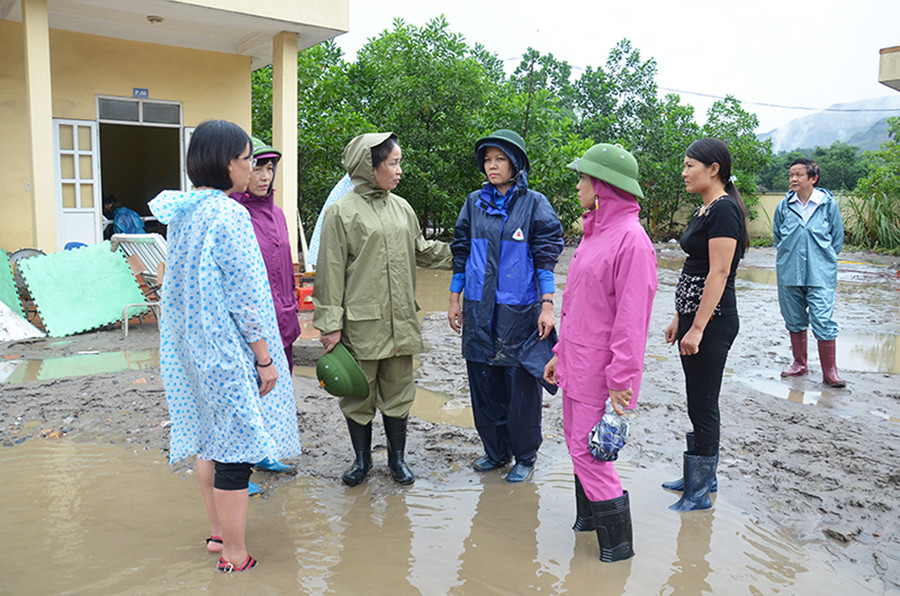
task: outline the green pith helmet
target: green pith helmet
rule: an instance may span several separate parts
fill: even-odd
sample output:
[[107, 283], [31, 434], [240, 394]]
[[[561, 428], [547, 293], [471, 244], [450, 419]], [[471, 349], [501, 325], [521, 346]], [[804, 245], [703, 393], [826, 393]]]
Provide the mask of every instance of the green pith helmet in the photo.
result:
[[530, 164], [525, 147], [525, 143], [521, 136], [512, 130], [505, 129], [501, 129], [496, 131], [491, 135], [478, 140], [475, 145], [476, 153], [476, 157], [480, 171], [484, 172], [484, 166], [483, 161], [485, 146], [498, 145], [508, 154], [513, 153], [515, 158], [519, 164], [519, 169], [530, 170]]
[[369, 387], [364, 374], [358, 363], [349, 352], [341, 343], [337, 343], [329, 353], [323, 355], [318, 361], [316, 367], [317, 377], [322, 387], [331, 394], [340, 397], [351, 396], [361, 399], [367, 398], [369, 394]]
[[266, 144], [261, 140], [255, 137], [251, 137], [251, 148], [252, 156], [258, 159], [267, 158], [274, 158], [276, 162], [280, 159], [282, 155], [280, 151], [271, 146]]
[[631, 154], [619, 145], [605, 144], [597, 144], [587, 150], [581, 158], [577, 158], [565, 167], [579, 173], [586, 174], [626, 191], [639, 198], [644, 197], [639, 184], [639, 173], [637, 161]]

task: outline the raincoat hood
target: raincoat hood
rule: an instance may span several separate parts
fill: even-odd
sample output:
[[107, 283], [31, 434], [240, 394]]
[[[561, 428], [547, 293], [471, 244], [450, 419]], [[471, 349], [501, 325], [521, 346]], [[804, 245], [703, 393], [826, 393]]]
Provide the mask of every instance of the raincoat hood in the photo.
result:
[[163, 191], [148, 203], [148, 207], [155, 217], [164, 225], [169, 225], [176, 221], [186, 213], [190, 211], [200, 202], [218, 193], [224, 195], [223, 191], [215, 189], [200, 189], [185, 192], [171, 190]]
[[524, 140], [516, 132], [506, 129], [500, 129], [489, 136], [478, 140], [475, 145], [476, 161], [479, 170], [484, 174], [484, 157], [487, 147], [495, 147], [503, 151], [513, 166], [514, 174], [510, 181], [521, 188], [527, 188], [528, 171], [530, 170], [530, 164], [525, 147]]
[[597, 198], [594, 209], [585, 213], [583, 217], [584, 233], [589, 235], [596, 231], [601, 231], [626, 221], [638, 219], [640, 207], [636, 199], [629, 193], [604, 181], [594, 178], [592, 182]]
[[378, 133], [368, 133], [355, 137], [345, 148], [343, 154], [342, 165], [350, 176], [356, 193], [365, 198], [384, 198], [389, 192], [379, 187], [375, 179], [374, 170], [371, 153], [371, 149], [392, 137], [396, 140], [396, 135], [392, 132], [382, 132]]
[[257, 208], [262, 208], [270, 211], [275, 205], [274, 200], [274, 189], [270, 188], [269, 192], [264, 196], [258, 196], [254, 195], [248, 191], [231, 193], [229, 196], [250, 210]]

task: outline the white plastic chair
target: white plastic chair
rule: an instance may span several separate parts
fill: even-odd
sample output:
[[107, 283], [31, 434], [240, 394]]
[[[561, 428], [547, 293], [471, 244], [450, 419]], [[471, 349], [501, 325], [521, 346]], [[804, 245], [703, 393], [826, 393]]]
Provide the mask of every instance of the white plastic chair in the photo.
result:
[[111, 251], [121, 250], [126, 257], [136, 257], [140, 262], [138, 274], [148, 289], [144, 292], [147, 302], [128, 304], [123, 308], [122, 319], [123, 335], [128, 336], [128, 309], [138, 306], [146, 306], [152, 309], [158, 321], [160, 316], [160, 293], [167, 255], [167, 246], [165, 238], [155, 232], [148, 234], [114, 234], [111, 239]]

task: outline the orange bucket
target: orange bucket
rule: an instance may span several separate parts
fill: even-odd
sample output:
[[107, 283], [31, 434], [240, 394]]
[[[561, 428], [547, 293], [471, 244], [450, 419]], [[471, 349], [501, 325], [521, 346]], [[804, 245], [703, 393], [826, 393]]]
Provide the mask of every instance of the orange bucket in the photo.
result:
[[312, 301], [313, 286], [299, 286], [296, 292], [300, 311], [310, 311], [315, 309]]

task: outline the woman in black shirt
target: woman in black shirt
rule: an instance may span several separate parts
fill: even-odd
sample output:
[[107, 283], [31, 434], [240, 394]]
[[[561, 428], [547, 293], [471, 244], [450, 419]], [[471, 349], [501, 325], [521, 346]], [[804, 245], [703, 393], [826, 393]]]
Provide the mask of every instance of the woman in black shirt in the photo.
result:
[[676, 290], [676, 316], [665, 331], [665, 340], [671, 344], [677, 341], [685, 375], [688, 412], [694, 431], [687, 434], [687, 449], [684, 453], [683, 479], [662, 484], [664, 488], [683, 491], [682, 498], [669, 508], [678, 511], [709, 509], [712, 505], [708, 493], [717, 491], [716, 470], [718, 459], [720, 421], [718, 399], [727, 355], [739, 328], [734, 286], [735, 271], [749, 243], [746, 221], [746, 207], [732, 180], [730, 154], [725, 143], [711, 137], [693, 142], [686, 151], [682, 175], [688, 193], [700, 193], [703, 203], [694, 213], [680, 243], [687, 256]]

